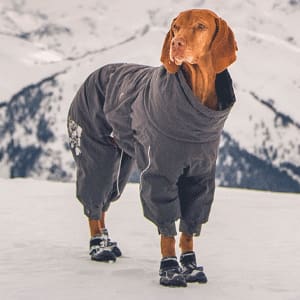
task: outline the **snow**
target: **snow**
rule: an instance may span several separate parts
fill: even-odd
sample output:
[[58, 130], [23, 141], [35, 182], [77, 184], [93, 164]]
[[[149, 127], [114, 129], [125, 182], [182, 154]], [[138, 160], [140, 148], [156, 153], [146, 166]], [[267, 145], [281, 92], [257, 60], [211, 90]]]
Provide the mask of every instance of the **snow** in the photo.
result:
[[32, 55], [32, 59], [36, 62], [34, 63], [39, 63], [48, 62], [48, 63], [61, 61], [62, 59], [58, 54], [53, 51], [43, 50], [37, 52]]
[[[42, 58], [41, 53], [43, 53], [41, 49], [35, 49], [40, 47], [14, 37], [0, 35], [0, 46], [1, 70], [5, 70], [1, 72], [2, 77], [1, 78], [0, 89], [1, 93], [0, 98], [0, 103], [9, 100], [9, 97], [23, 88], [26, 82], [28, 85], [39, 81], [44, 77], [46, 77], [60, 69], [57, 65], [50, 64], [45, 66], [40, 64]], [[53, 53], [51, 56], [52, 61], [54, 60], [58, 62], [57, 56]], [[50, 59], [48, 54], [47, 60], [49, 63]], [[11, 45], [8, 47], [4, 47], [4, 45]], [[46, 60], [44, 56], [44, 61]]]
[[269, 300], [300, 300], [299, 278], [300, 274], [300, 221], [299, 214], [300, 206], [299, 195], [218, 188], [209, 222], [203, 228], [201, 236], [195, 243], [199, 263], [204, 265], [209, 281], [207, 285], [189, 284], [188, 288], [174, 289], [162, 287], [158, 284], [159, 250], [159, 239], [154, 225], [144, 219], [138, 195], [138, 185], [129, 184], [120, 200], [112, 206], [108, 216], [108, 227], [113, 239], [118, 241], [124, 255], [114, 264], [104, 264], [90, 261], [88, 254], [88, 227], [80, 204], [75, 198], [75, 183], [64, 183], [41, 181], [30, 179], [0, 179], [0, 197], [1, 201], [0, 218], [0, 299], [6, 300], [45, 299], [57, 300], [102, 299], [191, 299]]

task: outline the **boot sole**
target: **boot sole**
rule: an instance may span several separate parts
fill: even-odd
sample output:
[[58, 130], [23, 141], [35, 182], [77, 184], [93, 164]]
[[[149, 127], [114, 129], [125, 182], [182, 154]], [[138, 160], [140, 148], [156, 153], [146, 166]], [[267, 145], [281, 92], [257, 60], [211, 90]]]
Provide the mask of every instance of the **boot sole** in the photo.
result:
[[161, 278], [160, 281], [160, 285], [168, 287], [187, 287], [187, 285], [186, 281], [175, 279], [171, 280], [164, 280], [164, 278]]
[[206, 275], [202, 272], [199, 273], [194, 276], [187, 276], [185, 277], [186, 281], [186, 282], [191, 283], [203, 283], [203, 284], [207, 283], [208, 280], [207, 279]]
[[91, 256], [91, 260], [101, 262], [114, 262], [116, 261], [116, 257], [113, 252], [105, 250], [100, 252], [99, 252]]

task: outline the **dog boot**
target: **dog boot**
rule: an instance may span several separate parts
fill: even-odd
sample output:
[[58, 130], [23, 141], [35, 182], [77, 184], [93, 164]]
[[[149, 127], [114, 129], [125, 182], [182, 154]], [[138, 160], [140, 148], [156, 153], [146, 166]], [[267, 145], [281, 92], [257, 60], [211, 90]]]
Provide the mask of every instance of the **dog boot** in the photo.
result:
[[177, 261], [177, 257], [166, 257], [161, 260], [159, 273], [160, 277], [160, 284], [164, 286], [173, 287], [186, 287], [187, 285], [185, 278], [182, 273], [182, 271]]
[[186, 280], [186, 282], [192, 282], [205, 283], [207, 282], [207, 278], [204, 272], [203, 271], [203, 267], [201, 266], [197, 266], [195, 253], [192, 250], [191, 252], [187, 252], [181, 255], [180, 257], [180, 261], [182, 268], [182, 273], [184, 276]]
[[122, 254], [122, 253], [116, 242], [111, 241], [110, 237], [109, 239], [109, 234], [107, 229], [106, 228], [102, 228], [102, 234], [103, 238], [105, 238], [107, 242], [107, 247], [111, 249], [111, 250], [114, 254], [116, 257], [120, 257]]
[[116, 260], [116, 255], [114, 254], [109, 246], [107, 246], [107, 240], [101, 236], [96, 236], [90, 239], [90, 250], [89, 254], [90, 254], [92, 260], [103, 262], [115, 262]]

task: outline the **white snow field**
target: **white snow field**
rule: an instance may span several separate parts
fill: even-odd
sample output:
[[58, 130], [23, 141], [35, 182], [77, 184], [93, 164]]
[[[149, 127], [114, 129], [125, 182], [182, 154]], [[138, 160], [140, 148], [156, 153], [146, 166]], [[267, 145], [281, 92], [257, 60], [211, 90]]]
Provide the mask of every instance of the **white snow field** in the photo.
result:
[[41, 299], [45, 300], [110, 299], [160, 299], [251, 300], [300, 300], [300, 213], [300, 196], [295, 194], [281, 194], [233, 189], [218, 188], [209, 222], [203, 227], [202, 236], [196, 240], [196, 249], [199, 263], [204, 265], [209, 281], [207, 285], [191, 284], [186, 288], [167, 288], [158, 285], [159, 249], [159, 239], [155, 227], [143, 217], [139, 198], [138, 185], [129, 184], [120, 200], [112, 206], [109, 214], [108, 225], [112, 238], [118, 241], [124, 255], [115, 263], [111, 264], [92, 262], [88, 255], [88, 244], [89, 240], [87, 224], [80, 205], [75, 198], [75, 183], [59, 183], [26, 179], [0, 179], [0, 300], [30, 300]]

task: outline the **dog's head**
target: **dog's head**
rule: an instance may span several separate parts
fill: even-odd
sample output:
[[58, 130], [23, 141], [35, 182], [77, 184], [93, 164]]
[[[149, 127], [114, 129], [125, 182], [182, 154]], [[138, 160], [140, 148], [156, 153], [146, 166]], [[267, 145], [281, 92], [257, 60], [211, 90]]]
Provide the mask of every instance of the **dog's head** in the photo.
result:
[[161, 56], [161, 61], [169, 73], [176, 73], [181, 63], [197, 64], [200, 59], [210, 56], [215, 73], [220, 73], [236, 60], [237, 45], [232, 31], [225, 21], [219, 17], [212, 11], [204, 9], [195, 9], [182, 12], [172, 21], [171, 27], [165, 38]]

